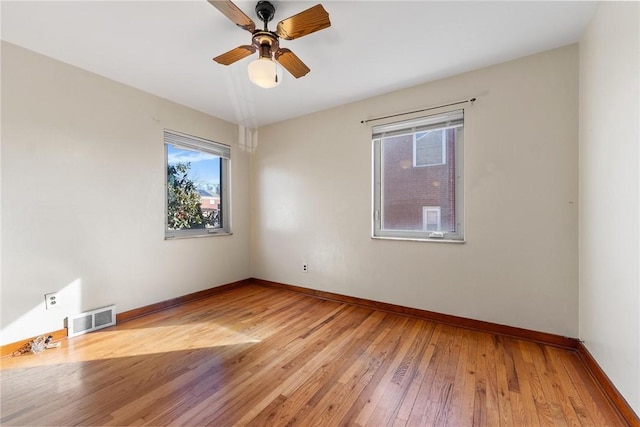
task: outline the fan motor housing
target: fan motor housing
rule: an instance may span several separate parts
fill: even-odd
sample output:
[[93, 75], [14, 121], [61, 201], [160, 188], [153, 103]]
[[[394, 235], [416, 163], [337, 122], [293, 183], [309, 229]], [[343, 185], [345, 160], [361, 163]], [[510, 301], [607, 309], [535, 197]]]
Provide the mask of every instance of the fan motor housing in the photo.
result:
[[258, 2], [255, 8], [256, 13], [259, 18], [265, 23], [270, 22], [273, 18], [275, 14], [275, 8], [271, 2], [263, 0]]

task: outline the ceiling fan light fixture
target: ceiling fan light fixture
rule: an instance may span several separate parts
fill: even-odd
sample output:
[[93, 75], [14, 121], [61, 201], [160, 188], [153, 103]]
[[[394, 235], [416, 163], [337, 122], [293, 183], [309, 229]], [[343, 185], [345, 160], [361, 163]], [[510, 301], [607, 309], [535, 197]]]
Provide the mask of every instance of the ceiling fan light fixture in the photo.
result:
[[266, 57], [261, 57], [249, 63], [248, 72], [251, 82], [260, 87], [265, 88], [272, 88], [279, 85], [281, 82], [283, 73], [281, 67], [278, 66], [277, 62], [270, 58]]
[[253, 83], [263, 88], [271, 88], [279, 85], [282, 79], [282, 66], [296, 79], [303, 77], [310, 72], [309, 67], [289, 49], [280, 47], [279, 42], [280, 38], [287, 40], [294, 40], [331, 26], [328, 12], [319, 4], [278, 22], [276, 31], [269, 31], [267, 23], [273, 19], [275, 12], [275, 6], [267, 0], [259, 0], [255, 8], [256, 13], [265, 26], [262, 30], [257, 28], [255, 22], [230, 0], [208, 0], [211, 5], [217, 9], [239, 27], [251, 33], [252, 45], [241, 45], [212, 59], [222, 65], [229, 65], [259, 51], [259, 58], [249, 64], [248, 71], [250, 79]]

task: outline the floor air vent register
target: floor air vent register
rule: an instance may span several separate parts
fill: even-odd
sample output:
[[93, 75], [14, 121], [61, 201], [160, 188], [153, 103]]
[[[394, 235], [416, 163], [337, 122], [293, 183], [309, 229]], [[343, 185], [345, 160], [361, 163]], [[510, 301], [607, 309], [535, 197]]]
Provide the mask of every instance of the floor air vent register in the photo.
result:
[[89, 332], [108, 327], [116, 324], [116, 320], [115, 305], [109, 306], [81, 313], [67, 318], [68, 337], [74, 337]]

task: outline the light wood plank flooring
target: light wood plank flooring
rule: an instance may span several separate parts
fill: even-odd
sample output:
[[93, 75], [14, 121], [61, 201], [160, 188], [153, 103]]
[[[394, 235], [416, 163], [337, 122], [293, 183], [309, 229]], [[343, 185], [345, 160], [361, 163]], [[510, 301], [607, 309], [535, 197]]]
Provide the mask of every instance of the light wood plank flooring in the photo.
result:
[[366, 426], [513, 426], [559, 425], [616, 426], [624, 425], [572, 351], [315, 298], [297, 293], [249, 285], [63, 342], [63, 347], [42, 353], [1, 359], [1, 425], [159, 425]]

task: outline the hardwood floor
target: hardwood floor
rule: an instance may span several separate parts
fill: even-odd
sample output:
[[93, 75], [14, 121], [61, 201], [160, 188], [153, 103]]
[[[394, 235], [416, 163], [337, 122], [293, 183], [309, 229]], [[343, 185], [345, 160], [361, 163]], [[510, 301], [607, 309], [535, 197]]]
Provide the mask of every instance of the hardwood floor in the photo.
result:
[[603, 396], [573, 351], [310, 297], [297, 293], [249, 285], [65, 341], [60, 349], [1, 359], [1, 425], [166, 425], [361, 426], [515, 426], [560, 425], [619, 426], [626, 425]]

